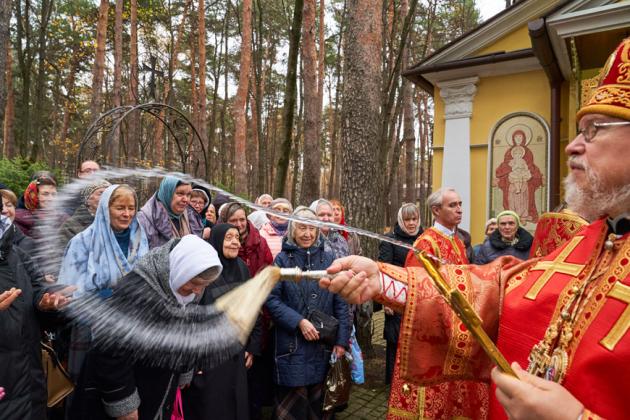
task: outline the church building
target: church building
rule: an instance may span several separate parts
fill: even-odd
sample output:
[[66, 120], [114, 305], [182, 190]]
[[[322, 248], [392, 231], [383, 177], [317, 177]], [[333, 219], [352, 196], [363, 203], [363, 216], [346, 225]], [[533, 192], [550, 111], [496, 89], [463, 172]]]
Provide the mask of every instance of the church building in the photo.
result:
[[514, 210], [519, 214], [526, 229], [533, 232], [540, 214], [553, 209], [562, 203], [561, 181], [567, 172], [564, 148], [575, 137], [577, 128], [575, 114], [588, 97], [608, 56], [623, 38], [630, 36], [630, 2], [598, 0], [521, 0], [461, 37], [446, 45], [421, 62], [405, 70], [403, 75], [432, 95], [434, 100], [433, 189], [448, 186], [454, 187], [462, 196], [464, 211], [461, 227], [471, 232], [474, 244], [483, 241], [485, 221], [505, 209]]

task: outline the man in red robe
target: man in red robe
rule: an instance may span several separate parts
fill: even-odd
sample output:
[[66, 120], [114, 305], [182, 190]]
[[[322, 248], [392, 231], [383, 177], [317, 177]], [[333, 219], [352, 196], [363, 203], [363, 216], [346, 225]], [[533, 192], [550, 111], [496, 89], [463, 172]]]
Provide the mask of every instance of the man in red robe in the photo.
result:
[[[488, 387], [487, 383], [464, 380], [440, 383], [428, 386], [419, 386], [400, 376], [400, 359], [397, 358], [394, 369], [388, 407], [388, 420], [415, 418], [434, 418], [473, 417], [480, 413], [486, 414], [488, 410]], [[453, 188], [441, 188], [430, 195], [427, 200], [427, 205], [430, 209], [434, 218], [434, 225], [423, 232], [414, 243], [414, 247], [427, 252], [445, 264], [468, 264], [464, 245], [457, 234], [457, 226], [462, 220], [462, 201], [458, 193]], [[419, 266], [420, 263], [413, 252], [409, 252], [404, 267]], [[404, 342], [409, 342], [408, 335], [412, 330], [400, 330]], [[445, 405], [446, 401], [458, 401], [457, 404]], [[402, 351], [399, 345], [398, 354]]]
[[[457, 234], [457, 225], [461, 222], [462, 216], [462, 201], [458, 193], [452, 188], [445, 187], [438, 190], [431, 194], [427, 200], [427, 205], [431, 211], [434, 218], [434, 225], [424, 231], [422, 235], [418, 237], [414, 244], [414, 248], [423, 250], [449, 264], [468, 264], [465, 246]], [[414, 253], [410, 251], [407, 256], [405, 267], [421, 266]]]
[[547, 256], [522, 262], [512, 257], [502, 257], [485, 266], [446, 265], [440, 268], [444, 277], [467, 298], [483, 320], [483, 326], [519, 376], [519, 380], [491, 368], [491, 362], [460, 321], [451, 319], [449, 308], [421, 268], [401, 269], [354, 256], [338, 260], [328, 269], [331, 274], [340, 273], [332, 280], [323, 278], [319, 285], [340, 294], [350, 302], [359, 302], [375, 297], [404, 313], [402, 329], [411, 329], [407, 342], [400, 342], [400, 371], [402, 377], [421, 385], [467, 378], [491, 380], [496, 388], [490, 397], [490, 418], [584, 419], [599, 418], [620, 419], [628, 417], [630, 378], [630, 207], [630, 147], [630, 39], [625, 39], [609, 59], [599, 85], [589, 102], [578, 112], [579, 134], [566, 148], [570, 173], [565, 183], [568, 206], [592, 222], [565, 244]]

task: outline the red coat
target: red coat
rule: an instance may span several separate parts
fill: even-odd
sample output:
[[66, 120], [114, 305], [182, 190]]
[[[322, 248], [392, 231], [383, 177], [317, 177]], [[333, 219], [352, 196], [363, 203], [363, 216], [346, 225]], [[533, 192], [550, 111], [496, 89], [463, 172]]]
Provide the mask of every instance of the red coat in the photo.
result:
[[248, 228], [249, 232], [245, 242], [241, 244], [238, 256], [244, 261], [248, 268], [251, 275], [254, 276], [263, 268], [273, 263], [273, 258], [269, 247], [266, 241], [252, 223], [248, 221]]

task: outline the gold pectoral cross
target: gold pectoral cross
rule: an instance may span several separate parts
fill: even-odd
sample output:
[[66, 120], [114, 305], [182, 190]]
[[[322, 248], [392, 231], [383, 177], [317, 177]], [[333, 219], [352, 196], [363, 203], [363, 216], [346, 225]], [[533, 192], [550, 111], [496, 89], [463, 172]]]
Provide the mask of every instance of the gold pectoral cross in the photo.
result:
[[617, 282], [608, 293], [607, 297], [614, 298], [626, 303], [627, 305], [621, 316], [615, 323], [613, 327], [607, 335], [600, 342], [606, 349], [613, 351], [616, 345], [627, 332], [630, 327], [630, 286]]
[[538, 294], [556, 272], [557, 273], [567, 274], [572, 276], [576, 276], [581, 272], [585, 265], [565, 262], [567, 258], [584, 238], [584, 236], [579, 236], [571, 239], [570, 241], [553, 261], [542, 261], [537, 263], [530, 271], [537, 270], [543, 270], [545, 271], [536, 281], [525, 295], [526, 299], [535, 300]]

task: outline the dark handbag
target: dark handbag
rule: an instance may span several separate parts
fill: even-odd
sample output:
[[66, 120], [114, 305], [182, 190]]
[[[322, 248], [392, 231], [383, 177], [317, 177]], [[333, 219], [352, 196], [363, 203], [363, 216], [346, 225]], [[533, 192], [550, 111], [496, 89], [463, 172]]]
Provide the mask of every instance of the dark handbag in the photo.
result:
[[300, 294], [307, 310], [307, 314], [306, 318], [310, 321], [319, 333], [319, 341], [331, 347], [335, 345], [337, 337], [337, 333], [339, 325], [339, 321], [334, 317], [316, 308], [311, 309], [309, 306], [299, 285], [297, 285]]
[[334, 346], [336, 342], [339, 322], [336, 318], [318, 309], [310, 309], [307, 318], [317, 330], [319, 334], [319, 341], [330, 346]]

